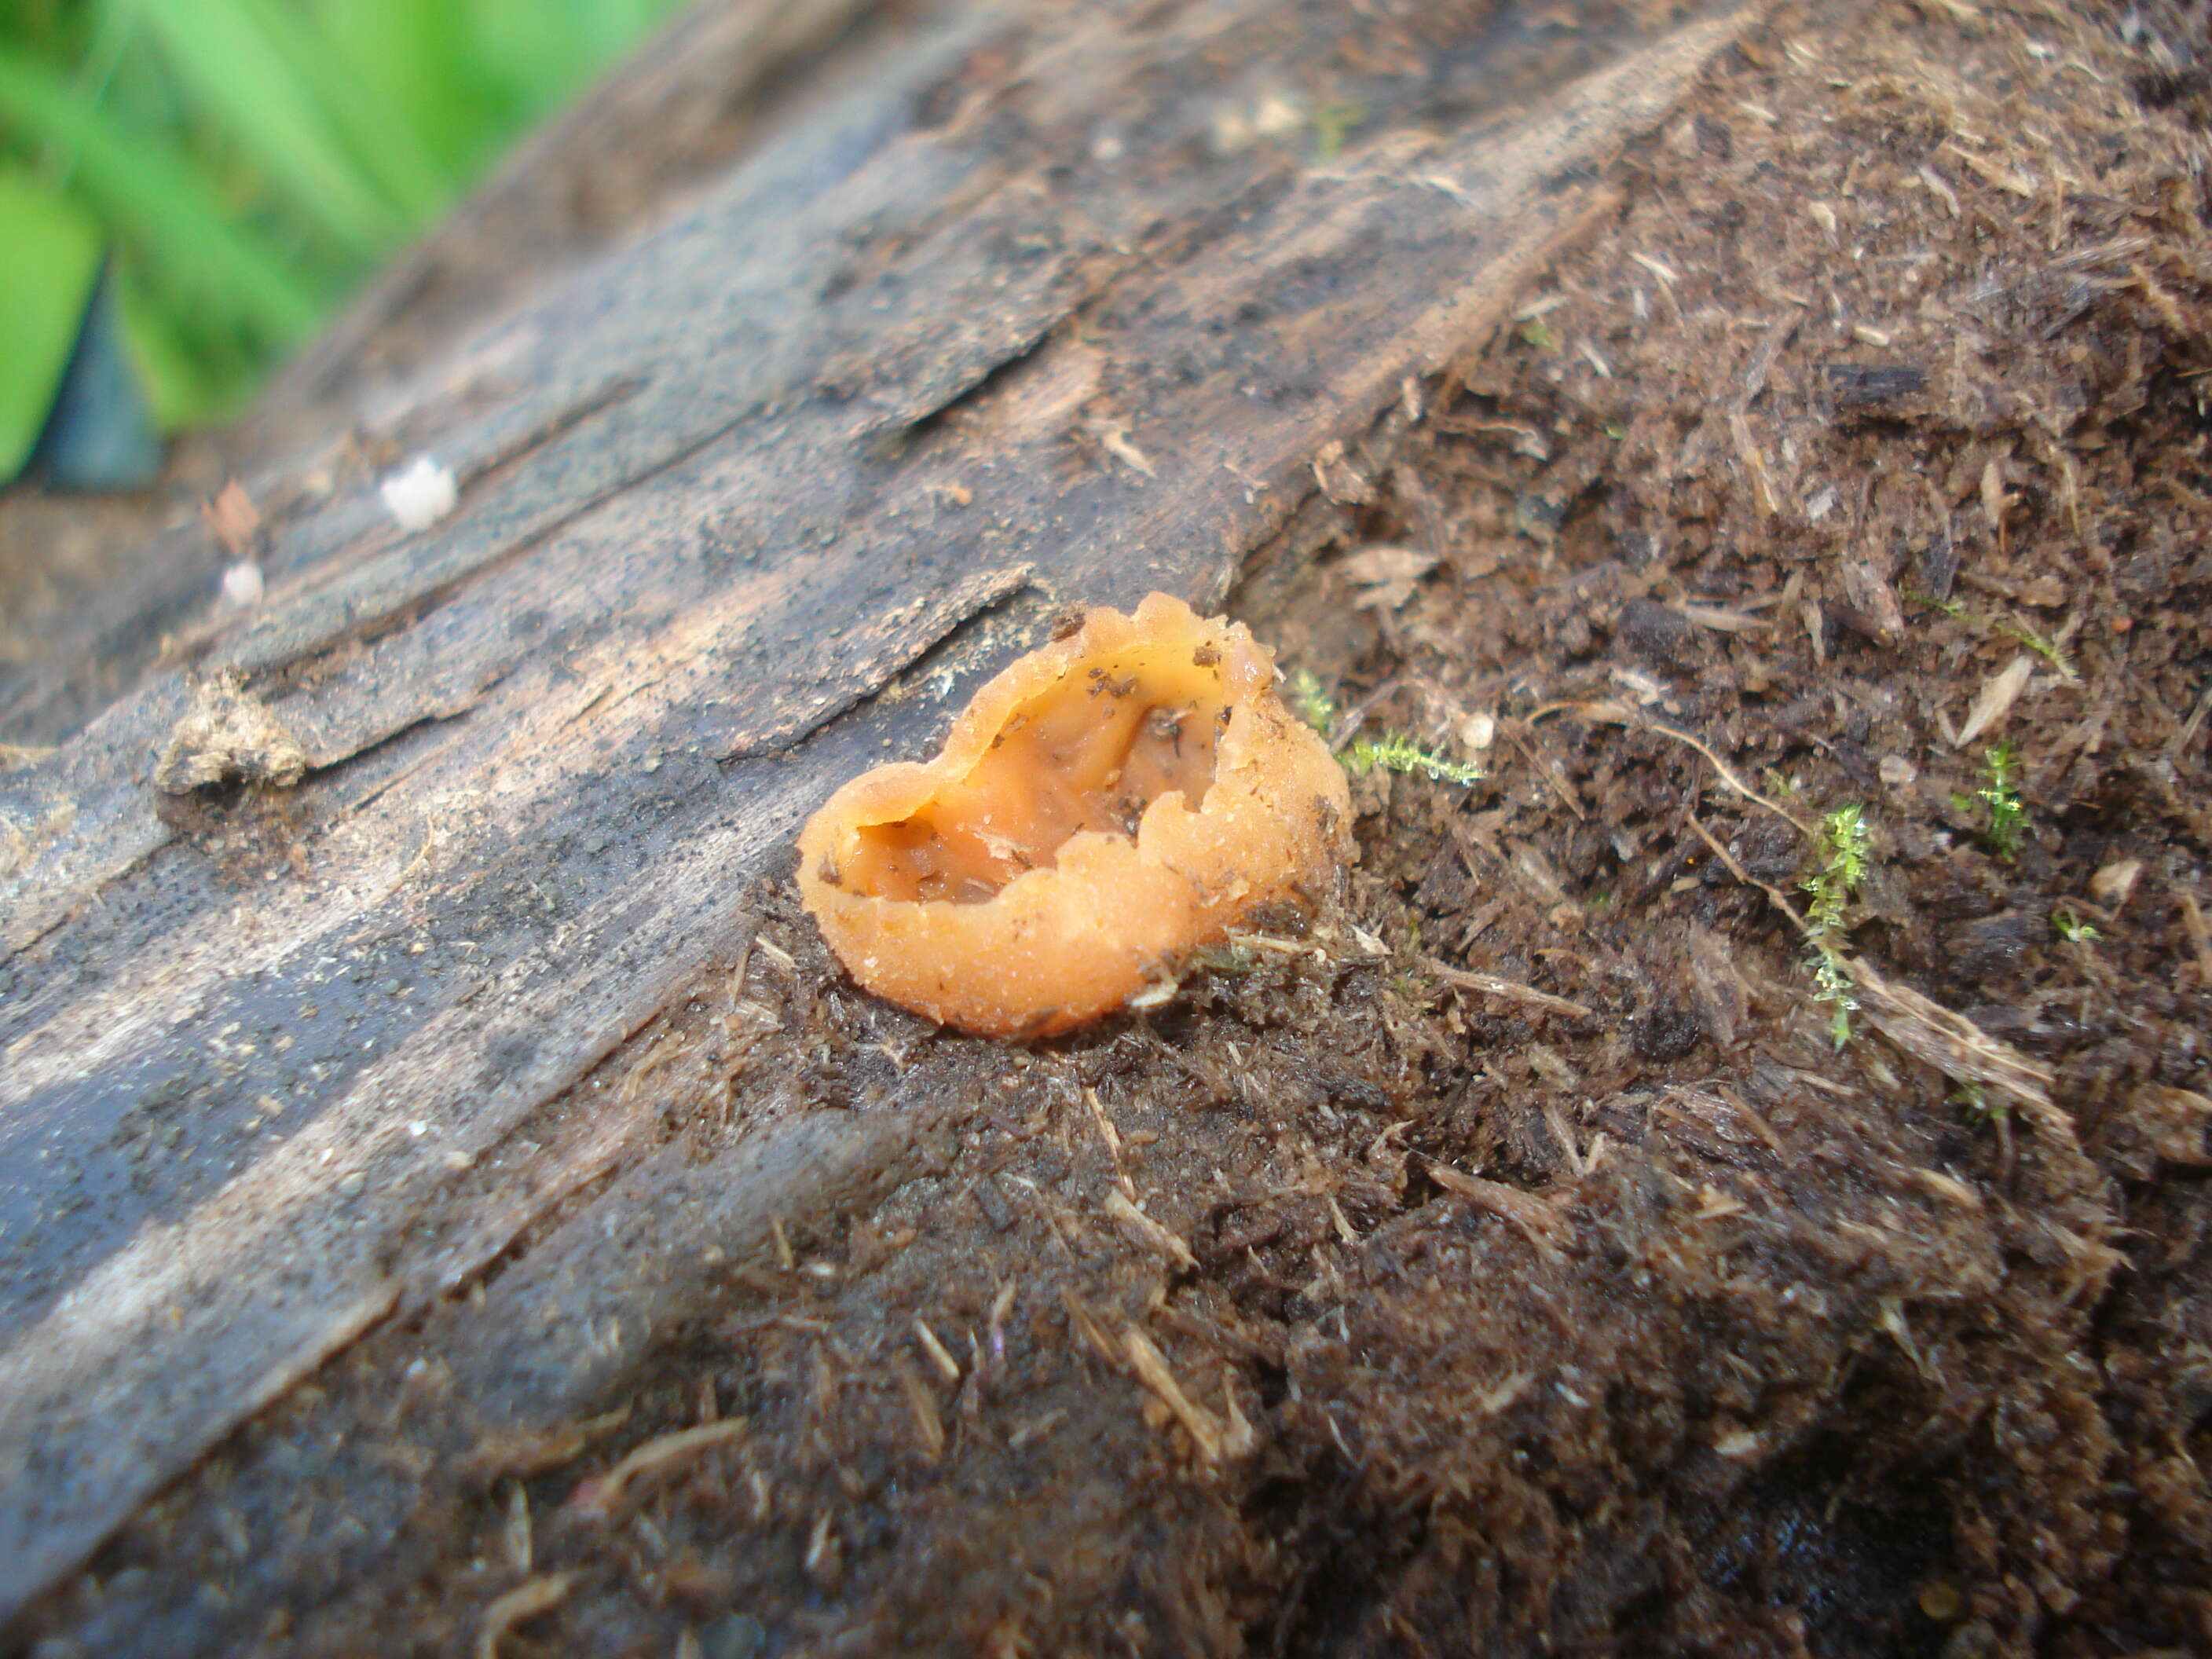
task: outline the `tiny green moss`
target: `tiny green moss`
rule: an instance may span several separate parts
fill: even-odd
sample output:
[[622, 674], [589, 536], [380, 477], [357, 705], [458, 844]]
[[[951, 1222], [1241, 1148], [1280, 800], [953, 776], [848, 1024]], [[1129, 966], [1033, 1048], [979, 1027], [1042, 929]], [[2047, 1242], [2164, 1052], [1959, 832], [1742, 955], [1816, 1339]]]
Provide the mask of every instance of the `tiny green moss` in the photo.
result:
[[1359, 103], [1346, 100], [1323, 104], [1313, 112], [1312, 123], [1316, 160], [1325, 162], [1336, 158], [1349, 135], [1366, 120], [1366, 111]]
[[2009, 1116], [2009, 1107], [2001, 1097], [1992, 1097], [1986, 1086], [1977, 1081], [1968, 1080], [1961, 1083], [1951, 1098], [1966, 1110], [1968, 1115], [1979, 1121], [1999, 1125], [2002, 1125]]
[[2009, 862], [2016, 858], [2024, 843], [2027, 827], [2027, 813], [2019, 792], [2019, 765], [2015, 752], [2008, 740], [1985, 751], [1982, 786], [1975, 793], [1986, 810], [1987, 820], [1982, 836], [1984, 846], [2000, 861]]
[[1329, 734], [1338, 714], [1337, 705], [1310, 670], [1300, 668], [1291, 676], [1287, 684], [1285, 699], [1292, 711], [1304, 721], [1325, 736]]
[[1406, 774], [1420, 773], [1437, 781], [1449, 782], [1462, 787], [1470, 787], [1484, 775], [1479, 766], [1452, 762], [1399, 734], [1388, 734], [1380, 740], [1362, 739], [1352, 744], [1340, 758], [1348, 770], [1359, 776], [1378, 769]]
[[1852, 803], [1823, 815], [1815, 835], [1813, 870], [1802, 880], [1801, 888], [1808, 896], [1807, 923], [1808, 945], [1814, 954], [1814, 997], [1830, 1008], [1830, 1036], [1839, 1048], [1851, 1036], [1851, 1015], [1859, 1006], [1840, 951], [1850, 910], [1868, 872], [1871, 835], [1861, 805]]
[[2094, 944], [2102, 938], [2099, 929], [2063, 908], [2051, 912], [2049, 919], [2054, 929], [2068, 942], [2086, 945]]
[[[1480, 766], [1455, 763], [1401, 734], [1387, 733], [1379, 739], [1361, 738], [1347, 746], [1337, 758], [1352, 775], [1364, 775], [1377, 769], [1426, 775], [1432, 780], [1468, 787], [1484, 775]], [[1285, 686], [1285, 702], [1300, 719], [1326, 737], [1333, 735], [1340, 718], [1340, 707], [1315, 674], [1303, 667], [1291, 674]]]
[[1257, 968], [1260, 959], [1256, 952], [1246, 947], [1234, 945], [1218, 945], [1203, 948], [1196, 953], [1196, 961], [1201, 968], [1218, 974], [1240, 975], [1250, 973]]

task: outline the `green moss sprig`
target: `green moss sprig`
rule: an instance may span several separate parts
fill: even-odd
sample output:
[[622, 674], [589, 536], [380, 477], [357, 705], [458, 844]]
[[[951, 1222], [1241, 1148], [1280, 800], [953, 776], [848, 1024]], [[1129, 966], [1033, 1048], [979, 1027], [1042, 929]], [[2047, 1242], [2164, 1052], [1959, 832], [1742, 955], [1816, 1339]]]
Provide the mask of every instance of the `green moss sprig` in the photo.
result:
[[1908, 587], [1899, 594], [1905, 601], [1936, 612], [1976, 632], [1986, 635], [1993, 633], [2011, 640], [2037, 654], [2063, 678], [2070, 682], [2078, 680], [2078, 673], [2068, 653], [2057, 639], [2042, 634], [2017, 618], [1981, 613], [1955, 599], [1940, 599]]
[[[1485, 775], [1478, 765], [1456, 763], [1400, 733], [1386, 733], [1379, 739], [1361, 738], [1347, 745], [1337, 757], [1345, 769], [1354, 775], [1364, 775], [1377, 769], [1425, 775], [1433, 781], [1468, 787]], [[1340, 706], [1310, 670], [1299, 669], [1291, 675], [1285, 687], [1285, 698], [1293, 713], [1327, 738], [1334, 735], [1340, 716]]]
[[1386, 734], [1381, 740], [1361, 739], [1351, 744], [1340, 758], [1348, 771], [1361, 776], [1376, 769], [1427, 775], [1431, 780], [1468, 787], [1484, 775], [1478, 766], [1452, 762], [1401, 734]]
[[1852, 1015], [1859, 1006], [1841, 950], [1850, 913], [1865, 878], [1870, 858], [1870, 832], [1861, 805], [1853, 804], [1834, 809], [1820, 817], [1814, 843], [1814, 866], [1800, 885], [1809, 898], [1806, 921], [1808, 945], [1814, 954], [1814, 996], [1830, 1009], [1830, 1033], [1838, 1048], [1849, 1041]]
[[2016, 754], [2008, 740], [1985, 751], [1982, 785], [1975, 793], [1986, 810], [1987, 822], [1981, 838], [1990, 853], [2002, 862], [2015, 860], [2025, 842], [2028, 818], [2019, 792], [2019, 766]]
[[1339, 713], [1338, 706], [1312, 671], [1300, 667], [1289, 678], [1285, 690], [1285, 701], [1299, 719], [1325, 736], [1329, 734]]

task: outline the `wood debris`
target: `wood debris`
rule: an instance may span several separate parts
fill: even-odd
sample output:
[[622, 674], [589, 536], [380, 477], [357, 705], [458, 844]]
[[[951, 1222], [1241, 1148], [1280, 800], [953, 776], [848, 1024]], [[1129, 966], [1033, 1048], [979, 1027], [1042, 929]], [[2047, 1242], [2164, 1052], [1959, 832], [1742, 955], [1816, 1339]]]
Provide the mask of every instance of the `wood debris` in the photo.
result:
[[246, 689], [240, 677], [226, 672], [194, 686], [191, 707], [173, 728], [154, 773], [155, 786], [167, 794], [178, 795], [234, 781], [286, 788], [297, 785], [308, 771], [309, 756], [297, 735], [258, 697]]
[[627, 1403], [612, 1411], [544, 1431], [495, 1436], [482, 1442], [463, 1463], [464, 1471], [471, 1480], [489, 1481], [502, 1476], [525, 1480], [574, 1462], [595, 1439], [623, 1425], [629, 1416], [633, 1407]]
[[1340, 561], [1338, 567], [1361, 591], [1354, 602], [1354, 609], [1373, 609], [1388, 611], [1401, 608], [1413, 595], [1419, 581], [1438, 563], [1435, 556], [1399, 546], [1372, 546], [1351, 555]]
[[2123, 859], [2106, 864], [2094, 872], [2089, 882], [2090, 895], [2100, 905], [2116, 912], [2126, 904], [2142, 872], [2142, 864], [2139, 859]]
[[957, 1362], [926, 1321], [917, 1316], [912, 1322], [912, 1328], [925, 1355], [948, 1384], [957, 1385], [962, 1379], [962, 1370]]
[[1543, 1255], [1555, 1258], [1559, 1255], [1554, 1240], [1563, 1224], [1558, 1212], [1543, 1200], [1504, 1184], [1464, 1173], [1431, 1158], [1425, 1162], [1428, 1173], [1439, 1188], [1515, 1225]]
[[526, 1487], [520, 1481], [511, 1482], [499, 1538], [509, 1568], [519, 1576], [527, 1577], [534, 1565], [534, 1532], [531, 1506]]
[[549, 1613], [566, 1599], [573, 1586], [574, 1575], [562, 1571], [528, 1579], [494, 1600], [485, 1610], [474, 1648], [475, 1659], [497, 1659], [500, 1643], [516, 1626]]
[[1978, 1211], [1984, 1207], [1980, 1194], [1972, 1187], [1948, 1173], [1928, 1168], [1916, 1167], [1910, 1171], [1913, 1179], [1931, 1192], [1964, 1209]]
[[2208, 1152], [2206, 1130], [2212, 1127], [2212, 1098], [2200, 1092], [2154, 1083], [2140, 1085], [2130, 1098], [2134, 1119], [2150, 1131], [2152, 1146], [2159, 1158], [2185, 1170], [2212, 1169], [2212, 1152]]
[[1237, 1407], [1232, 1390], [1229, 1397], [1230, 1418], [1226, 1422], [1190, 1398], [1155, 1345], [1142, 1331], [1133, 1326], [1125, 1329], [1123, 1352], [1130, 1368], [1190, 1435], [1205, 1462], [1212, 1463], [1243, 1455], [1252, 1449], [1255, 1437]]
[[2027, 653], [2022, 652], [1984, 685], [1953, 742], [1955, 748], [1963, 748], [1987, 732], [2001, 725], [2029, 682], [2033, 671], [2033, 660]]
[[894, 1367], [927, 1460], [933, 1464], [942, 1459], [947, 1444], [947, 1437], [934, 1392], [915, 1368], [902, 1358], [895, 1362]]
[[242, 483], [232, 477], [211, 501], [202, 501], [199, 509], [204, 524], [227, 554], [234, 559], [246, 559], [252, 554], [263, 520]]
[[1771, 517], [1782, 509], [1768, 465], [1751, 431], [1748, 421], [1741, 410], [1730, 410], [1727, 422], [1738, 459], [1753, 487], [1754, 501], [1761, 513]]
[[1747, 611], [1721, 606], [1682, 603], [1669, 607], [1698, 627], [1729, 634], [1746, 634], [1765, 629], [1770, 624], [1762, 618]]
[[1584, 1004], [1491, 975], [1449, 967], [1431, 958], [1423, 958], [1422, 967], [1446, 983], [1458, 988], [1472, 990], [1571, 1018], [1585, 1018], [1592, 1017], [1595, 1011]]
[[1180, 1236], [1143, 1212], [1121, 1188], [1110, 1189], [1101, 1207], [1136, 1241], [1187, 1271], [1194, 1271], [1199, 1264], [1188, 1246]]
[[1094, 1089], [1085, 1085], [1081, 1090], [1081, 1094], [1099, 1136], [1108, 1152], [1114, 1169], [1118, 1188], [1126, 1196], [1133, 1199], [1135, 1188], [1124, 1164], [1121, 1138], [1111, 1117]]
[[1128, 436], [1123, 428], [1115, 422], [1100, 425], [1097, 434], [1102, 447], [1146, 479], [1158, 477], [1157, 468]]
[[2033, 199], [2037, 192], [2033, 181], [2021, 173], [1967, 149], [1954, 141], [1948, 141], [1940, 147], [1954, 155], [1986, 182], [1999, 189], [2025, 198]]
[[2200, 986], [2212, 987], [2212, 930], [2194, 893], [2185, 889], [2179, 895], [2184, 924], [2196, 955]]
[[2030, 1121], [2070, 1148], [2079, 1146], [2070, 1118], [2051, 1097], [2056, 1077], [2051, 1067], [2032, 1060], [1965, 1018], [1905, 986], [1888, 980], [1861, 959], [1844, 957], [1842, 963], [1864, 996], [1863, 1008], [1870, 1022], [1898, 1047], [1955, 1080], [1996, 1087], [2019, 1103]]
[[1097, 1357], [1109, 1364], [1120, 1365], [1122, 1357], [1108, 1337], [1087, 1301], [1071, 1285], [1062, 1285], [1061, 1301], [1073, 1331], [1091, 1350]]
[[748, 1419], [735, 1417], [659, 1437], [635, 1448], [604, 1474], [581, 1482], [569, 1498], [568, 1508], [578, 1513], [603, 1516], [612, 1512], [622, 1502], [632, 1483], [638, 1479], [745, 1437], [750, 1428]]

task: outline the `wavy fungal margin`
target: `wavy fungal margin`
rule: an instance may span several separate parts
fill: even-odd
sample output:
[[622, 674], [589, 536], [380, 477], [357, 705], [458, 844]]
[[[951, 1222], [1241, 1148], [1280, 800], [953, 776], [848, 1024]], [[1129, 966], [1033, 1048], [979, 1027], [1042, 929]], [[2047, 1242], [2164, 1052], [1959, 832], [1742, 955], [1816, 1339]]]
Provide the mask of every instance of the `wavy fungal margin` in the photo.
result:
[[1121, 1006], [1261, 905], [1313, 906], [1351, 851], [1346, 778], [1320, 738], [1277, 699], [1273, 656], [1238, 623], [1200, 617], [1180, 600], [1155, 592], [1131, 616], [1094, 608], [1073, 633], [1019, 659], [976, 692], [933, 761], [884, 764], [847, 782], [811, 819], [799, 837], [800, 894], [833, 951], [860, 984], [891, 1002], [967, 1031], [1001, 1037], [1048, 1036]]

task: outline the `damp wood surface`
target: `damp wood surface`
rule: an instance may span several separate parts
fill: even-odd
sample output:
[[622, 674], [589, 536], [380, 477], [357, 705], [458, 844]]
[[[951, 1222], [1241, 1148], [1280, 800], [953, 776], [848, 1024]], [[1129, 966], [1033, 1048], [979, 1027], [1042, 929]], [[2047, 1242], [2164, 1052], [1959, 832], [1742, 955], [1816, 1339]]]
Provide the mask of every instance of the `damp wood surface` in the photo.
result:
[[[825, 58], [777, 120], [834, 149], [837, 87], [920, 94], [817, 206], [838, 253], [803, 280], [759, 250], [801, 335], [757, 343], [793, 386], [758, 408], [610, 304], [610, 272], [643, 301], [687, 289], [679, 273], [715, 242], [713, 191], [419, 381], [356, 388], [389, 428], [331, 453], [322, 494], [275, 465], [271, 599], [253, 617], [200, 616], [43, 769], [10, 775], [50, 862], [10, 914], [0, 1447], [12, 1537], [75, 1540], [17, 1568], [12, 1631], [46, 1655], [590, 1652], [2051, 1654], [2196, 1651], [2210, 1641], [2207, 43], [2186, 15], [1969, 5], [1788, 5], [1705, 35], [1609, 13], [1144, 7], [1006, 29], [1004, 18], [905, 12]], [[830, 786], [885, 750], [924, 750], [963, 692], [1072, 600], [1164, 588], [1231, 611], [1339, 711], [1334, 738], [1392, 734], [1486, 775], [1473, 787], [1373, 774], [1354, 786], [1360, 859], [1316, 926], [1244, 940], [1193, 963], [1180, 994], [1042, 1046], [935, 1032], [858, 993], [829, 959], [775, 859]], [[310, 769], [299, 784], [152, 802], [144, 770], [225, 665]], [[1832, 941], [1851, 1031], [1840, 1046], [1799, 921], [1822, 856], [1809, 831], [1856, 804], [1872, 830]], [[375, 468], [424, 447], [460, 464], [464, 497], [449, 526], [402, 544], [364, 504]], [[1540, 186], [1501, 209], [1483, 191], [1549, 131]], [[715, 290], [724, 339], [751, 338], [742, 283]], [[656, 372], [604, 373], [595, 327]]]

